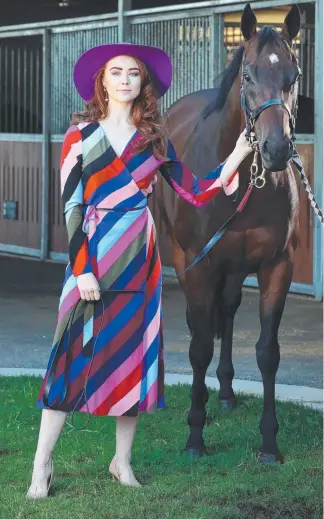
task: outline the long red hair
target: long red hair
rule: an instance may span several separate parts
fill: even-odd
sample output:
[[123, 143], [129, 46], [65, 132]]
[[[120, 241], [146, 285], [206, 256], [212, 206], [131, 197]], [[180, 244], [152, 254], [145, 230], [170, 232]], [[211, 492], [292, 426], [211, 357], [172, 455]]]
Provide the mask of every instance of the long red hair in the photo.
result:
[[[134, 151], [138, 152], [142, 151], [150, 144], [152, 144], [153, 152], [156, 157], [161, 159], [165, 158], [166, 148], [166, 131], [162, 116], [159, 107], [155, 89], [145, 64], [137, 58], [133, 58], [139, 67], [141, 80], [141, 89], [138, 97], [134, 100], [133, 111], [133, 120], [136, 127], [143, 137], [140, 142], [136, 147]], [[84, 111], [75, 112], [71, 114], [71, 124], [77, 124], [82, 121], [95, 121], [108, 116], [108, 103], [105, 99], [105, 94], [102, 81], [105, 70], [106, 64], [98, 70], [95, 82], [95, 90], [93, 98], [89, 101], [85, 103], [85, 107]]]

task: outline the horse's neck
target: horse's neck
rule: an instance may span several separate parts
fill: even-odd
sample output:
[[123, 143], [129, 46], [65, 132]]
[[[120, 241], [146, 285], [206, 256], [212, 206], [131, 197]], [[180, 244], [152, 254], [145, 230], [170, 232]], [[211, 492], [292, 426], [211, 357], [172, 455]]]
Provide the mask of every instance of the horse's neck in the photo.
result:
[[229, 93], [228, 97], [222, 112], [223, 117], [221, 119], [223, 128], [222, 129], [219, 149], [221, 156], [221, 160], [224, 160], [233, 150], [244, 125], [243, 122], [243, 116], [240, 104], [240, 74], [238, 74]]

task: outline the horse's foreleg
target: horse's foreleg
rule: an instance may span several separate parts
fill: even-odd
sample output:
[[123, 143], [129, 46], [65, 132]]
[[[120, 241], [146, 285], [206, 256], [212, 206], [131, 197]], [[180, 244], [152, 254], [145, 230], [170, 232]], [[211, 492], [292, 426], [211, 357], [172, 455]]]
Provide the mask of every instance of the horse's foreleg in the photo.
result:
[[284, 252], [276, 261], [272, 266], [263, 267], [258, 274], [258, 278], [260, 290], [260, 311], [261, 333], [258, 341], [256, 345], [256, 354], [258, 366], [262, 375], [264, 390], [264, 401], [263, 412], [260, 424], [260, 430], [263, 440], [259, 453], [258, 460], [263, 463], [284, 462], [277, 446], [276, 438], [279, 428], [275, 410], [275, 379], [280, 360], [280, 349], [278, 341], [278, 330], [283, 312], [287, 294], [292, 278], [293, 268], [293, 264], [287, 252]]
[[220, 325], [221, 335], [221, 344], [219, 362], [216, 372], [220, 384], [219, 397], [219, 401], [221, 408], [225, 411], [231, 410], [236, 407], [236, 399], [232, 387], [232, 383], [234, 376], [234, 369], [232, 361], [232, 353], [233, 331], [234, 318], [237, 310], [240, 305], [242, 297], [242, 285], [245, 275], [232, 275], [227, 277], [221, 299], [221, 306], [218, 317], [221, 321]]
[[212, 291], [207, 288], [202, 289], [203, 285], [197, 279], [193, 280], [187, 279], [186, 284], [187, 312], [187, 319], [192, 337], [190, 344], [189, 355], [190, 362], [193, 370], [193, 382], [190, 395], [191, 399], [191, 406], [188, 415], [188, 424], [190, 429], [189, 438], [185, 449], [192, 455], [199, 456], [206, 453], [206, 449], [203, 438], [203, 430], [206, 419], [206, 404], [208, 400], [208, 391], [205, 382], [206, 371], [213, 357], [214, 346], [212, 324], [212, 308], [214, 295]]

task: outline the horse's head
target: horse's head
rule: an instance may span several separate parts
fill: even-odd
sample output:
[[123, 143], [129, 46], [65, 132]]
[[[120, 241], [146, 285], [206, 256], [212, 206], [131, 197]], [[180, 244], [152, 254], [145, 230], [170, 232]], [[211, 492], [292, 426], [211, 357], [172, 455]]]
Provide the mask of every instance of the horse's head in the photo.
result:
[[293, 153], [293, 139], [298, 91], [298, 79], [301, 74], [296, 58], [291, 49], [292, 40], [297, 36], [300, 28], [300, 13], [297, 5], [293, 5], [285, 20], [282, 32], [278, 33], [273, 27], [267, 26], [257, 32], [257, 19], [249, 4], [247, 4], [242, 15], [241, 28], [245, 40], [242, 64], [241, 93], [242, 107], [245, 112], [248, 128], [255, 132], [265, 169], [272, 171], [279, 171], [285, 169]]

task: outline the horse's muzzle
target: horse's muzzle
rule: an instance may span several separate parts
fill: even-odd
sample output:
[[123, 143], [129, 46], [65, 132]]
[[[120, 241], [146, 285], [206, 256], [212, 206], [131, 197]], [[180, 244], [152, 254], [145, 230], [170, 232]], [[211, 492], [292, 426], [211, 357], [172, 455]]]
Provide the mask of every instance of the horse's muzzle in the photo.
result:
[[269, 171], [281, 171], [287, 168], [288, 163], [292, 156], [294, 148], [293, 143], [290, 137], [286, 136], [279, 138], [276, 136], [269, 136], [263, 143], [261, 147], [261, 153], [264, 167]]

